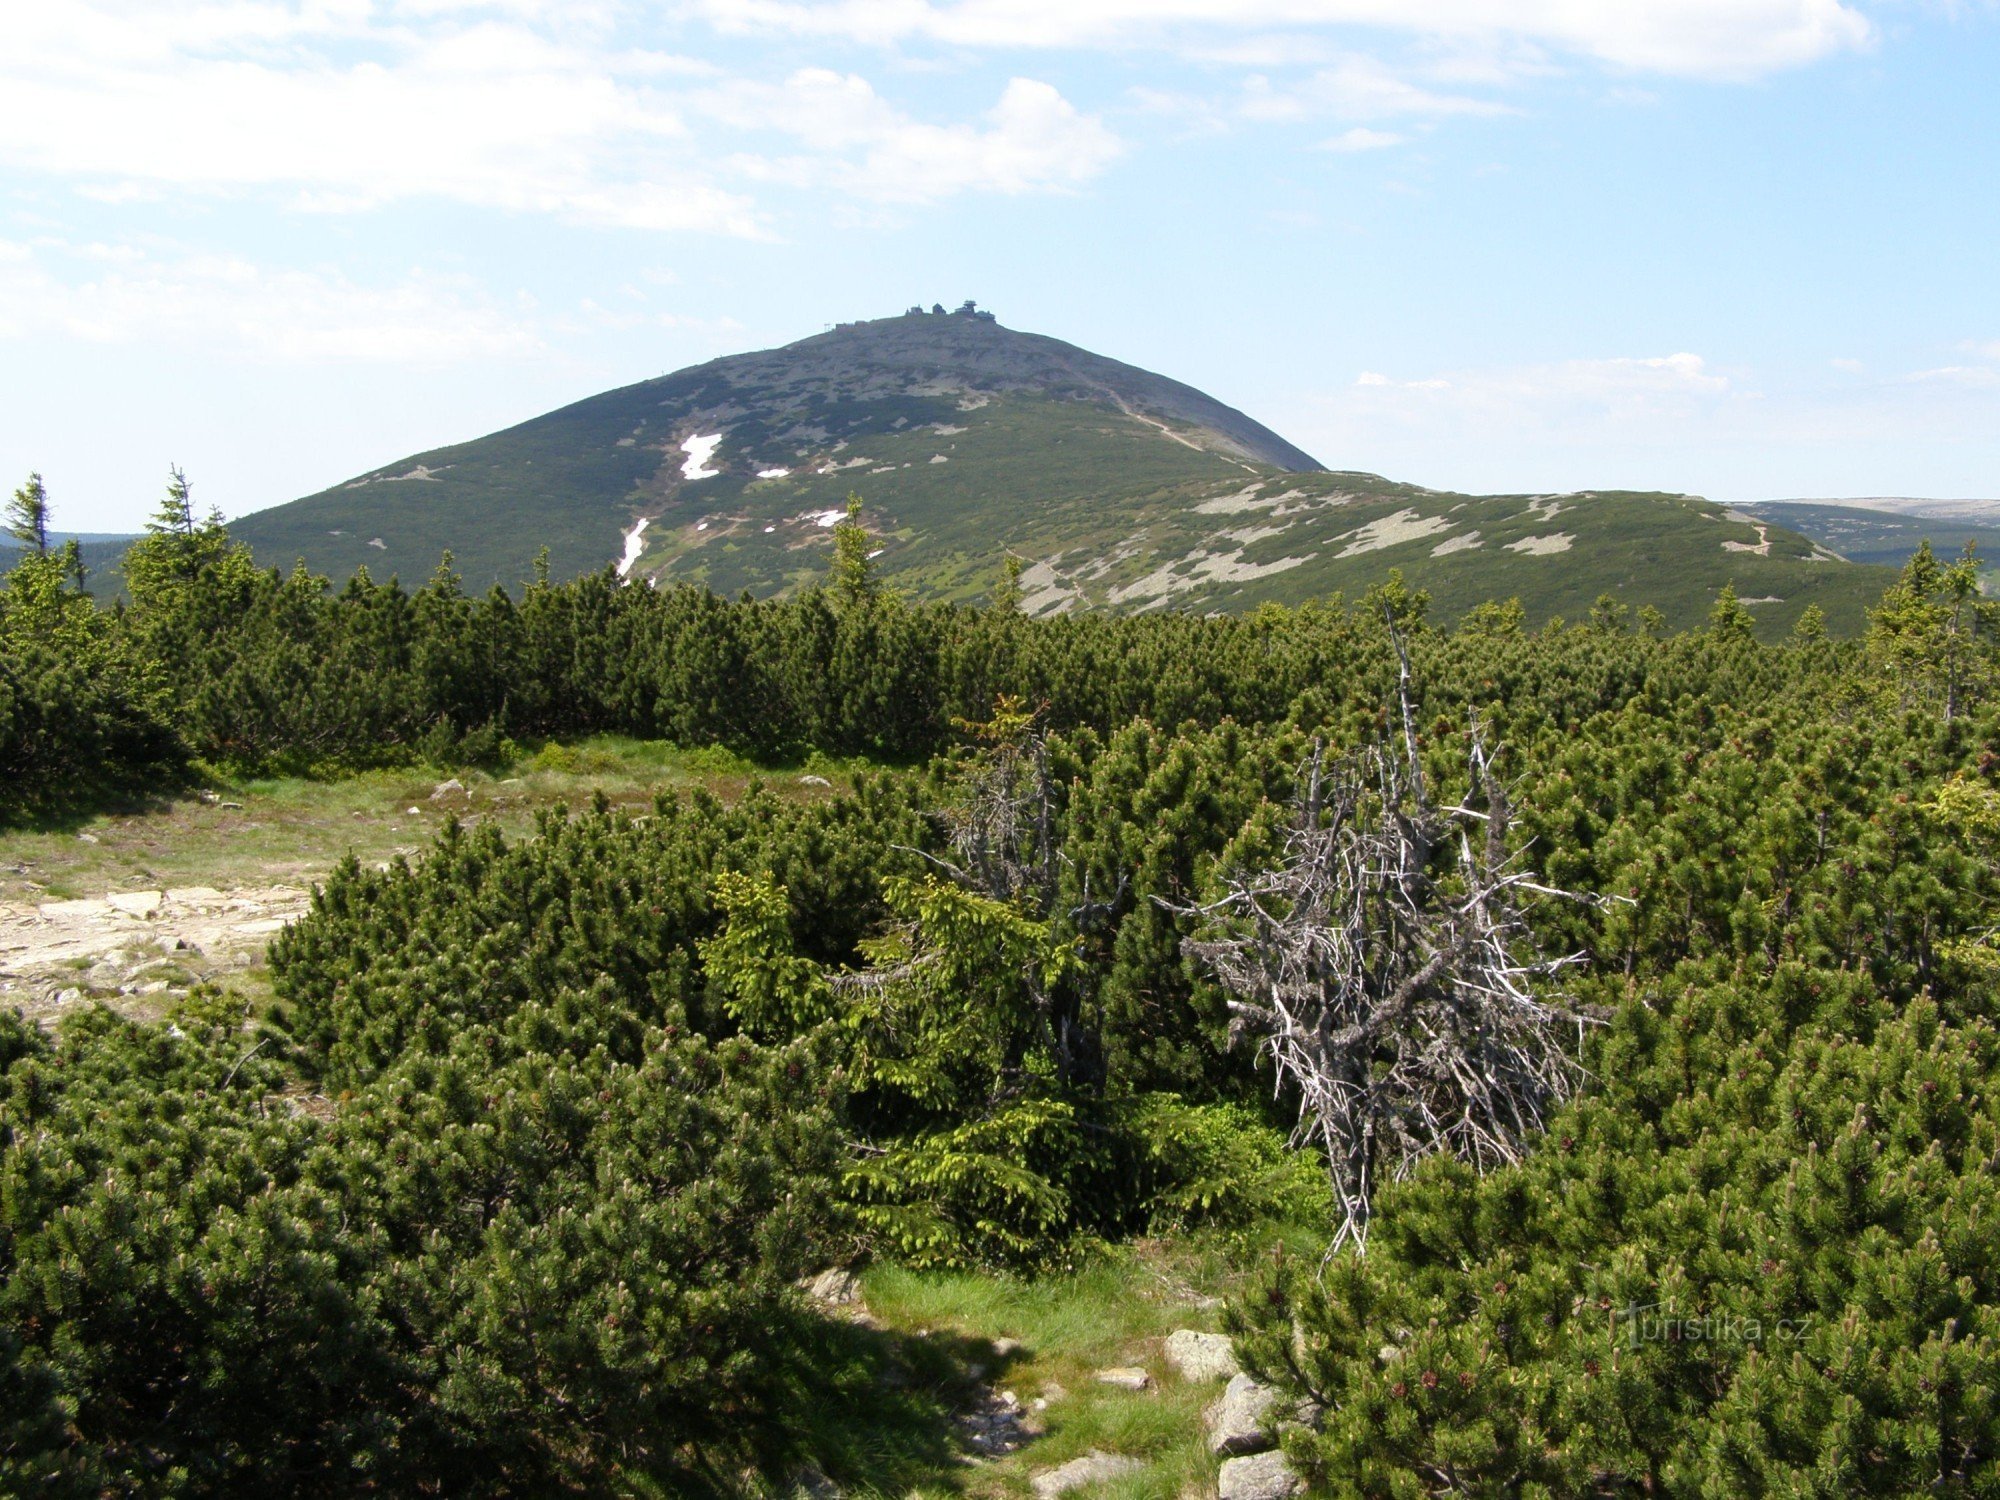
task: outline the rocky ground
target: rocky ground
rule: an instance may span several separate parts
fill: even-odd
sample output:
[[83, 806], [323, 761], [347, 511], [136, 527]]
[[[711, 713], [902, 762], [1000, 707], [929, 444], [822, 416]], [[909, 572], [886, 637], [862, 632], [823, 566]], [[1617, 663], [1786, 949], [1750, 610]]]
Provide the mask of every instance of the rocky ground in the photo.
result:
[[297, 885], [253, 885], [224, 890], [206, 886], [117, 891], [90, 898], [0, 904], [0, 1005], [16, 1007], [31, 1019], [48, 1022], [70, 1006], [100, 1001], [131, 1015], [155, 1015], [196, 981], [244, 977], [262, 969], [264, 950], [275, 934], [306, 909], [310, 892]]

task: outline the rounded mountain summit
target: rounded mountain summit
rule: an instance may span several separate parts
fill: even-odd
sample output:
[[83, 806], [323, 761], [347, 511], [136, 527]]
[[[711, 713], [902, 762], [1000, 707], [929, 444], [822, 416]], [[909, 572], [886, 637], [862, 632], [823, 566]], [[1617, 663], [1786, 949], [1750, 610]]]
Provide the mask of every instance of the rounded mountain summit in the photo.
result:
[[780, 348], [726, 357], [580, 401], [487, 437], [407, 457], [295, 502], [243, 517], [230, 528], [268, 566], [296, 561], [340, 581], [360, 568], [415, 584], [449, 551], [467, 588], [522, 584], [544, 547], [556, 579], [611, 567], [626, 581], [701, 583], [721, 593], [784, 594], [826, 577], [834, 525], [858, 494], [880, 574], [895, 587], [921, 597], [972, 600], [990, 592], [1010, 552], [1023, 559], [1024, 608], [1039, 613], [1074, 607], [1238, 609], [1359, 590], [1399, 565], [1453, 614], [1487, 598], [1522, 597], [1531, 616], [1581, 612], [1608, 590], [1692, 624], [1726, 581], [1790, 619], [1815, 598], [1836, 629], [1882, 587], [1800, 536], [1686, 497], [1620, 494], [1465, 498], [1356, 473], [1332, 472], [1260, 423], [1190, 386], [1041, 335], [1011, 330], [970, 303], [843, 325]]

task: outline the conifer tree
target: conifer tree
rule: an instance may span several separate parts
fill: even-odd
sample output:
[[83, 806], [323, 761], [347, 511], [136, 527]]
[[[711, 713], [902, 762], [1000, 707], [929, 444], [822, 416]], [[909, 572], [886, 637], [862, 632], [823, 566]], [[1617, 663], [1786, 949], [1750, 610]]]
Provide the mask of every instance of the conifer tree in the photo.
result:
[[853, 609], [875, 597], [874, 565], [870, 556], [870, 535], [860, 519], [863, 503], [858, 494], [849, 494], [843, 518], [834, 528], [835, 550], [831, 573], [834, 594], [844, 608]]
[[7, 508], [7, 532], [29, 550], [45, 556], [49, 550], [48, 519], [48, 503], [46, 489], [41, 475], [37, 472], [30, 474], [23, 485], [14, 490]]

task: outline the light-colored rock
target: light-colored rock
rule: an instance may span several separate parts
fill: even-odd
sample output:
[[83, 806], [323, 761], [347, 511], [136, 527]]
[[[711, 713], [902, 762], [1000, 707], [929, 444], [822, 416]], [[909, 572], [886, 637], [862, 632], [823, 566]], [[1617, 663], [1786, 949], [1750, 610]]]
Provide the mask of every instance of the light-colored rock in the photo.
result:
[[1222, 1464], [1218, 1478], [1217, 1500], [1287, 1500], [1300, 1493], [1303, 1485], [1282, 1452], [1276, 1450], [1248, 1456], [1232, 1458]]
[[1053, 1469], [1043, 1471], [1031, 1477], [1032, 1487], [1040, 1500], [1051, 1500], [1069, 1491], [1137, 1472], [1144, 1467], [1140, 1461], [1125, 1455], [1109, 1454], [1096, 1449], [1085, 1455]]
[[799, 776], [799, 783], [802, 785], [818, 787], [831, 787], [831, 782], [826, 778], [816, 774], [807, 774]]
[[1271, 1416], [1277, 1393], [1239, 1372], [1230, 1379], [1221, 1399], [1211, 1411], [1210, 1450], [1218, 1455], [1246, 1455], [1260, 1452], [1274, 1445]]
[[1151, 1378], [1146, 1370], [1136, 1367], [1114, 1367], [1096, 1371], [1093, 1378], [1099, 1383], [1133, 1391], [1143, 1391], [1151, 1386]]
[[453, 778], [438, 784], [430, 795], [430, 800], [437, 801], [455, 794], [465, 795], [466, 789], [458, 779]]
[[830, 1267], [803, 1283], [803, 1290], [812, 1301], [823, 1307], [832, 1308], [852, 1306], [861, 1300], [860, 1282], [852, 1271]]
[[1228, 1380], [1240, 1370], [1227, 1335], [1180, 1329], [1169, 1335], [1165, 1342], [1165, 1358], [1186, 1381]]
[[1018, 1340], [1010, 1337], [1002, 1337], [992, 1341], [991, 1346], [996, 1357], [1004, 1360], [1022, 1352], [1025, 1346]]

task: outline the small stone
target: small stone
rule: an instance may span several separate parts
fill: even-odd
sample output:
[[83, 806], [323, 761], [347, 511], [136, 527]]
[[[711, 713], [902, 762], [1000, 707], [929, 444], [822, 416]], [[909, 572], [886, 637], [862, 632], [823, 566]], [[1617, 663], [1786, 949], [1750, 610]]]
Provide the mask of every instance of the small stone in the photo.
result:
[[1085, 1455], [1060, 1466], [1034, 1475], [1030, 1481], [1039, 1500], [1052, 1500], [1068, 1491], [1136, 1472], [1144, 1467], [1140, 1461], [1125, 1455], [1110, 1454], [1094, 1449]]
[[843, 1493], [840, 1486], [815, 1465], [808, 1464], [794, 1473], [792, 1481], [794, 1492], [805, 1500], [839, 1500]]
[[1095, 1372], [1094, 1379], [1099, 1383], [1131, 1391], [1143, 1391], [1151, 1386], [1151, 1378], [1146, 1370], [1136, 1367], [1114, 1367]]
[[1186, 1381], [1228, 1380], [1240, 1370], [1227, 1335], [1180, 1329], [1169, 1335], [1165, 1342], [1165, 1358]]
[[1260, 1452], [1273, 1446], [1275, 1440], [1268, 1419], [1277, 1394], [1245, 1374], [1239, 1373], [1230, 1379], [1221, 1399], [1212, 1410], [1210, 1420], [1210, 1451], [1219, 1455], [1244, 1455]]
[[454, 777], [438, 784], [430, 795], [430, 800], [437, 801], [454, 794], [464, 794], [466, 790], [463, 784]]
[[839, 1268], [828, 1268], [802, 1284], [808, 1299], [825, 1308], [847, 1307], [861, 1301], [860, 1282], [852, 1271]]
[[1217, 1500], [1287, 1500], [1301, 1492], [1302, 1484], [1283, 1453], [1275, 1450], [1250, 1456], [1231, 1458], [1222, 1464], [1218, 1478]]
[[1066, 1399], [1068, 1395], [1066, 1388], [1056, 1381], [1047, 1381], [1041, 1388], [1040, 1399], [1045, 1405], [1052, 1404]]
[[814, 774], [806, 774], [799, 777], [800, 785], [819, 787], [830, 787], [831, 783], [827, 778]]
[[1004, 1360], [1022, 1352], [1024, 1347], [1020, 1341], [1010, 1337], [1002, 1337], [991, 1342], [992, 1349], [996, 1357]]
[[238, 810], [242, 810], [243, 806], [242, 802], [227, 800], [222, 800], [216, 804], [220, 809]]
[[406, 815], [421, 816], [421, 809], [417, 806], [412, 805], [406, 809]]
[[79, 841], [91, 844], [95, 844], [99, 843], [99, 839], [95, 835], [86, 832], [80, 833], [76, 836]]

